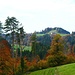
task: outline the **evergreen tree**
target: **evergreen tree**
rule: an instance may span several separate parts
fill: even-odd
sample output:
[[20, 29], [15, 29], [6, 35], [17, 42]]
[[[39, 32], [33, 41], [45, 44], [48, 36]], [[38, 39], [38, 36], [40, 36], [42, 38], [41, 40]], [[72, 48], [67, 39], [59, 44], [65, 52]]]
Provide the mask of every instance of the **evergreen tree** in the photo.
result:
[[19, 27], [20, 33], [20, 45], [23, 45], [21, 46], [20, 47], [20, 57], [22, 57], [22, 49], [24, 48], [22, 48], [24, 44], [24, 40], [25, 34], [23, 27], [21, 27], [20, 29]]
[[21, 57], [21, 68], [23, 73], [25, 66], [24, 63], [25, 65], [24, 58], [24, 57]]
[[31, 37], [32, 47], [32, 51], [31, 49], [32, 53], [32, 56], [35, 57], [36, 53], [36, 41], [37, 43], [36, 38], [36, 32], [34, 32]]
[[17, 30], [19, 31], [16, 33], [16, 39], [18, 46], [19, 44], [20, 52], [20, 57], [22, 57], [22, 52], [24, 43], [25, 33], [23, 27], [21, 27]]
[[5, 19], [5, 23], [4, 27], [5, 31], [7, 34], [8, 37], [9, 35], [11, 40], [12, 46], [12, 57], [14, 57], [14, 48], [15, 38], [15, 34], [18, 29], [19, 23], [19, 21], [14, 17], [9, 18], [11, 17], [7, 17], [6, 21]]
[[1, 22], [0, 20], [0, 37], [3, 31], [1, 30], [3, 30], [3, 26]]

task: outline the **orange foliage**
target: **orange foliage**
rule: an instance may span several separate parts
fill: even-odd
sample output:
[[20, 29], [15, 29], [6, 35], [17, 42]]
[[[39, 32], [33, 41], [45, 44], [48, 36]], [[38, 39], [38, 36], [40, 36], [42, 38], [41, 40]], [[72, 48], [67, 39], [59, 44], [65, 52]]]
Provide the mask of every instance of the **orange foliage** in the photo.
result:
[[39, 69], [43, 69], [48, 67], [48, 65], [47, 60], [40, 60], [38, 63], [38, 65]]
[[71, 53], [67, 54], [67, 61], [65, 62], [70, 63], [75, 63], [75, 54], [74, 53]]
[[0, 75], [4, 74], [11, 75], [12, 75], [13, 71], [12, 73], [12, 62], [11, 53], [10, 46], [9, 46], [7, 41], [6, 40], [2, 40], [1, 42], [0, 40]]

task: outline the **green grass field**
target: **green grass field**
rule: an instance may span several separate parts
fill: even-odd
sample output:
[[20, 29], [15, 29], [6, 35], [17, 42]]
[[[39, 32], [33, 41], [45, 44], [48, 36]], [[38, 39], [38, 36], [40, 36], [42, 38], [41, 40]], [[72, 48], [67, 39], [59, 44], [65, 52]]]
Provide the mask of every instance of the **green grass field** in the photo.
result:
[[75, 63], [71, 64], [60, 66], [58, 68], [60, 74], [58, 75], [75, 75]]
[[[24, 50], [27, 51], [31, 51], [31, 46], [22, 46], [23, 48], [23, 52]], [[18, 49], [19, 47], [19, 45], [15, 45], [14, 47], [16, 52], [17, 47]]]
[[31, 73], [30, 75], [54, 75], [55, 68], [47, 68], [49, 69], [45, 69], [37, 71]]
[[73, 64], [69, 64], [56, 67], [46, 69], [40, 70], [33, 72], [32, 72], [28, 75], [75, 75], [75, 63], [71, 63]]
[[31, 51], [31, 46], [25, 46], [24, 50]]
[[39, 37], [40, 36], [44, 36], [46, 34], [37, 34], [35, 35]]

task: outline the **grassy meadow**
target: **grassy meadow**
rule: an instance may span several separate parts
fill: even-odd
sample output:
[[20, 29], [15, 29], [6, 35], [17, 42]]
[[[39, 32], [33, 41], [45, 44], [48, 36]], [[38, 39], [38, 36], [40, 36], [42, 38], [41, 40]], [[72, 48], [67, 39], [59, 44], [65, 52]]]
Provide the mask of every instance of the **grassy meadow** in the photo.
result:
[[[23, 50], [24, 52], [24, 50], [27, 51], [31, 51], [31, 46], [22, 46]], [[15, 45], [14, 47], [16, 52], [17, 47], [18, 48], [20, 48], [19, 45]]]
[[[45, 69], [36, 71], [30, 73], [29, 75], [75, 75], [75, 63], [71, 63], [73, 64], [69, 64], [56, 67], [50, 68]], [[26, 75], [26, 74], [25, 73], [25, 75]]]

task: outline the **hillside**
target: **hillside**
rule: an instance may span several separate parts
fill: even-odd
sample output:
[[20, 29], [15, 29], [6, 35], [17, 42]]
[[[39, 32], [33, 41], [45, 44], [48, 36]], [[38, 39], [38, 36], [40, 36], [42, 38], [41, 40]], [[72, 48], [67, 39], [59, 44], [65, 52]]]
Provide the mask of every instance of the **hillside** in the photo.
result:
[[56, 34], [60, 34], [61, 36], [65, 36], [70, 35], [70, 32], [65, 30], [65, 29], [57, 27], [53, 28], [47, 28], [45, 29], [40, 32], [36, 32], [37, 37], [37, 41], [38, 41], [44, 45], [50, 46], [52, 38], [52, 36]]
[[56, 67], [45, 69], [36, 71], [31, 73], [30, 75], [75, 75], [75, 63], [71, 63], [73, 64], [69, 64]]
[[66, 36], [64, 35], [70, 34], [70, 32], [63, 29], [63, 28], [56, 27], [54, 28], [45, 28], [47, 29], [40, 31], [42, 32], [37, 32], [37, 36], [42, 36], [46, 34], [52, 35], [53, 34], [60, 34], [62, 36]]
[[[59, 27], [49, 28], [49, 27], [44, 29], [45, 29], [39, 32], [36, 32], [37, 37], [39, 39], [39, 36], [40, 38], [44, 39], [44, 37], [48, 38], [47, 37], [49, 37], [50, 38], [49, 36], [51, 35], [60, 34], [61, 36], [65, 36], [71, 33], [68, 31], [62, 28]], [[24, 42], [25, 45], [30, 45], [30, 37], [32, 36], [32, 33], [26, 33], [25, 38], [24, 40], [25, 42]], [[10, 37], [7, 37], [5, 39], [7, 39], [9, 41], [9, 44], [11, 40], [10, 40]], [[5, 37], [5, 34], [2, 34], [2, 37]], [[44, 36], [43, 38], [42, 36]], [[47, 37], [46, 36], [47, 36]], [[39, 41], [39, 40], [38, 40]], [[49, 40], [48, 41], [49, 41]]]

